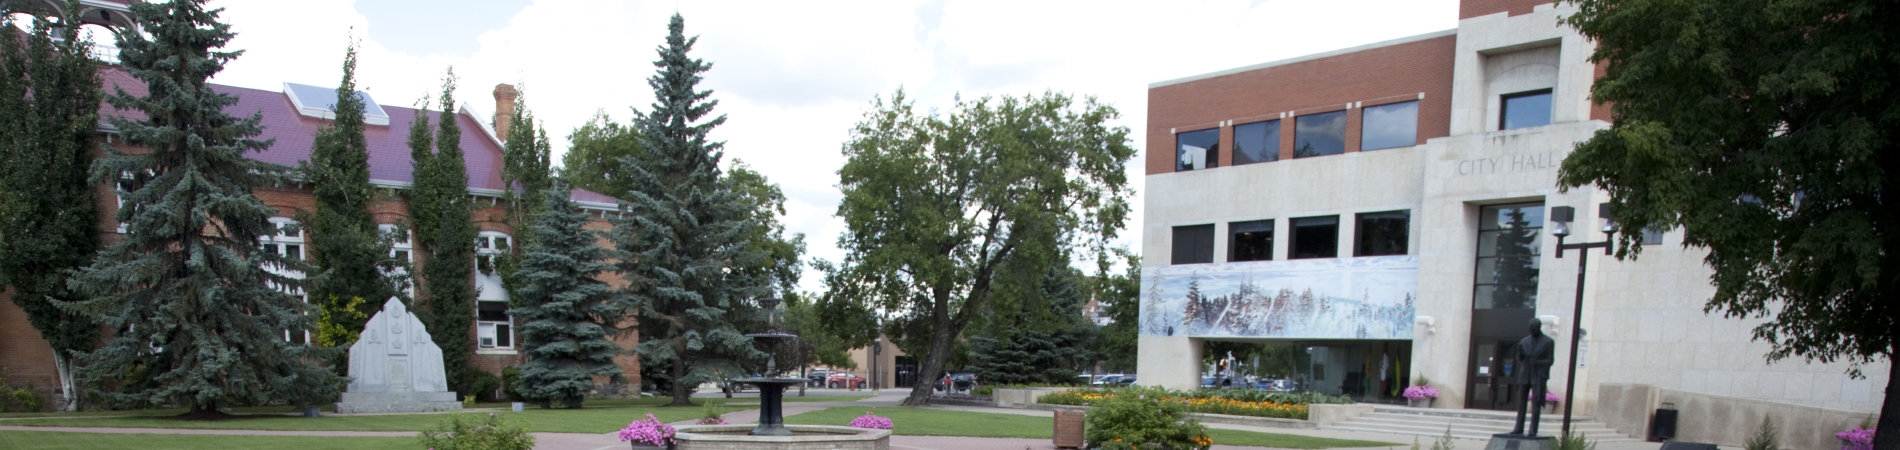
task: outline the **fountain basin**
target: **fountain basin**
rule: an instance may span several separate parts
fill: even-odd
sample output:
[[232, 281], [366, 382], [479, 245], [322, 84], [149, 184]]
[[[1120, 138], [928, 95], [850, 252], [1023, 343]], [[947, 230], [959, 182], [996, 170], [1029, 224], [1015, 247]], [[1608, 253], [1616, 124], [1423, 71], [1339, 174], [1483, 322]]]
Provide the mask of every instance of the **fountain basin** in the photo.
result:
[[794, 434], [790, 436], [761, 436], [749, 435], [754, 425], [690, 425], [676, 427], [674, 450], [889, 450], [890, 430], [814, 425], [782, 425]]

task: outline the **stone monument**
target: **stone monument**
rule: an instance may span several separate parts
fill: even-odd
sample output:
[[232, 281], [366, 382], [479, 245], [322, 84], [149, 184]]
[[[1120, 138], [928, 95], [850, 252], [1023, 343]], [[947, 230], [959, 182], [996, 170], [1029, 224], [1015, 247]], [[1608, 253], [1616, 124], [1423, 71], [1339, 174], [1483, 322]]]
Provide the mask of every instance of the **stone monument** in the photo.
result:
[[[1528, 324], [1530, 334], [1520, 340], [1513, 354], [1514, 366], [1519, 368], [1514, 375], [1514, 384], [1523, 387], [1522, 392], [1527, 392], [1527, 397], [1519, 399], [1515, 427], [1509, 434], [1495, 434], [1486, 446], [1486, 450], [1536, 450], [1553, 448], [1552, 437], [1537, 437], [1537, 429], [1541, 421], [1541, 411], [1545, 401], [1546, 387], [1554, 357], [1555, 341], [1542, 333], [1542, 322], [1532, 318]], [[1525, 433], [1527, 406], [1530, 414], [1529, 432]]]
[[385, 303], [382, 311], [371, 318], [349, 352], [348, 375], [353, 378], [335, 408], [336, 413], [460, 411], [461, 404], [455, 392], [448, 391], [442, 353], [422, 324], [399, 300], [392, 298]]

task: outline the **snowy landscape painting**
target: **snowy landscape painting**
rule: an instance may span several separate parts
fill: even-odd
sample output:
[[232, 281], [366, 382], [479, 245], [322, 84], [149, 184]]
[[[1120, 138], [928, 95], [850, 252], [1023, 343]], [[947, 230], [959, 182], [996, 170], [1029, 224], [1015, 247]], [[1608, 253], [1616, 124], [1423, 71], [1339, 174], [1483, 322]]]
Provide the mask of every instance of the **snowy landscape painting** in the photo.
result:
[[1159, 336], [1320, 339], [1411, 339], [1419, 267], [1417, 256], [1373, 257], [1181, 265], [1143, 268], [1140, 318], [1142, 335]]

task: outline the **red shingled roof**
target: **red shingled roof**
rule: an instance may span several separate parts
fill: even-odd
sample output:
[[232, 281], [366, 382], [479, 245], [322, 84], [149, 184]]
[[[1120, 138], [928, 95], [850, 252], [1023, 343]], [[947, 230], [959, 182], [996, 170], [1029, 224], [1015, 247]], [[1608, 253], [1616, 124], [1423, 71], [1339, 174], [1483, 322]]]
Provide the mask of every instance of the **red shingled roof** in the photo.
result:
[[[225, 108], [228, 113], [240, 117], [261, 114], [262, 133], [255, 138], [262, 140], [275, 139], [270, 148], [249, 156], [260, 161], [293, 166], [309, 158], [315, 134], [328, 120], [306, 116], [298, 112], [285, 93], [213, 84], [214, 91], [238, 97], [238, 102]], [[409, 148], [407, 142], [409, 128], [416, 119], [416, 109], [386, 105], [382, 108], [391, 116], [389, 126], [367, 125], [364, 132], [368, 146], [371, 181], [411, 184], [414, 180]], [[469, 188], [496, 191], [505, 189], [501, 180], [502, 158], [501, 144], [484, 131], [479, 121], [464, 110], [455, 116], [462, 131], [461, 146], [467, 168]], [[145, 85], [122, 70], [107, 68], [100, 73], [109, 95], [116, 86], [133, 95], [146, 95]], [[615, 205], [619, 201], [609, 196], [581, 189], [573, 189], [572, 198], [578, 201]], [[144, 117], [139, 111], [127, 111], [105, 106], [100, 114], [121, 116], [134, 121]], [[424, 111], [431, 123], [439, 120], [441, 113], [437, 111]]]

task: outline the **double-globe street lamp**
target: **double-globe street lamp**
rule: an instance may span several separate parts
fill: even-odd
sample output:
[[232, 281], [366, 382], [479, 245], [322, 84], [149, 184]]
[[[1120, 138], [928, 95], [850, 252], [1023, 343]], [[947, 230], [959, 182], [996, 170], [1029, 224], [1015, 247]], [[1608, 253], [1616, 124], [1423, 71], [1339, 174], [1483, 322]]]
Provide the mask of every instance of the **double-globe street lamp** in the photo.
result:
[[1569, 366], [1563, 400], [1563, 410], [1562, 431], [1564, 436], [1569, 436], [1572, 428], [1572, 408], [1575, 403], [1574, 393], [1577, 376], [1579, 342], [1581, 335], [1581, 316], [1583, 311], [1584, 287], [1589, 249], [1602, 248], [1605, 255], [1612, 255], [1614, 239], [1614, 222], [1607, 203], [1599, 205], [1598, 216], [1603, 223], [1602, 230], [1606, 235], [1605, 241], [1565, 244], [1564, 239], [1570, 235], [1569, 223], [1575, 220], [1575, 209], [1569, 206], [1559, 206], [1551, 208], [1549, 220], [1553, 223], [1551, 234], [1557, 239], [1556, 258], [1561, 259], [1566, 250], [1579, 250], [1579, 262], [1577, 271], [1576, 294], [1570, 335]]

